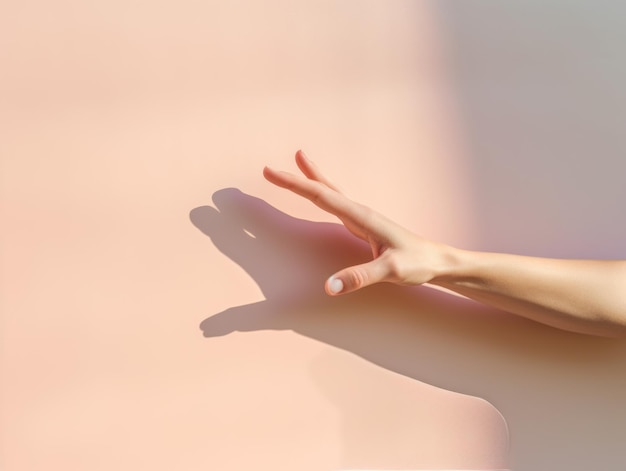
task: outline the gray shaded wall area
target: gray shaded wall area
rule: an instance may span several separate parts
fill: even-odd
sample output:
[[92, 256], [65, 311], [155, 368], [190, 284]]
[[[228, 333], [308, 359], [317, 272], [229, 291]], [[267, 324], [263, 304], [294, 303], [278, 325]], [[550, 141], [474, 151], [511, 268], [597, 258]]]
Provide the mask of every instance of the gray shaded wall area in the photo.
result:
[[[566, 258], [626, 258], [626, 220], [624, 216], [626, 161], [626, 53], [626, 3], [611, 1], [589, 2], [570, 1], [462, 2], [437, 2], [442, 23], [467, 150], [479, 234], [474, 249]], [[527, 332], [519, 333], [527, 336], [527, 350], [496, 383], [500, 386], [473, 392], [490, 398], [506, 417], [511, 431], [513, 468], [520, 470], [552, 470], [625, 469], [624, 438], [626, 434], [626, 357], [623, 343], [608, 353], [591, 339], [572, 337], [565, 343]], [[535, 377], [532, 386], [515, 382], [522, 370]]]

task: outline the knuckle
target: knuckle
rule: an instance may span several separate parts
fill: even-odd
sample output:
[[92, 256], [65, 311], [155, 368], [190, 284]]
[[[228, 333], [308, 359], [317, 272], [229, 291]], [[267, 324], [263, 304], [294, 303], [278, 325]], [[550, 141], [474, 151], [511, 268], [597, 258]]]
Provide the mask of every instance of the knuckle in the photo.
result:
[[350, 271], [348, 278], [350, 288], [355, 290], [361, 288], [367, 284], [367, 274], [363, 270], [355, 269]]
[[376, 221], [377, 213], [373, 210], [365, 205], [359, 204], [360, 217], [363, 222], [366, 226], [372, 226]]
[[373, 210], [368, 207], [361, 204], [358, 204], [354, 213], [354, 221], [356, 226], [363, 232], [369, 232], [378, 225], [377, 217], [377, 213]]
[[326, 201], [326, 195], [322, 188], [316, 188], [312, 193], [310, 198], [311, 202], [318, 206], [322, 207], [325, 205]]
[[401, 258], [396, 255], [392, 253], [388, 253], [385, 258], [386, 258], [385, 262], [386, 266], [387, 274], [389, 281], [397, 282], [402, 281], [404, 274], [404, 264]]

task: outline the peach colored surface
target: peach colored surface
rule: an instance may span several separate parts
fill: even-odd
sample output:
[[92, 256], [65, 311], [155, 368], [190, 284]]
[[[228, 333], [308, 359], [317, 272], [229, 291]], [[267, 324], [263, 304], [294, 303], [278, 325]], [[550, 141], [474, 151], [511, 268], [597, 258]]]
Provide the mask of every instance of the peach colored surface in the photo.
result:
[[[59, 470], [151, 470], [494, 469], [589, 469], [589, 462], [618, 466], [625, 421], [624, 344], [560, 332], [432, 290], [381, 286], [334, 300], [323, 295], [323, 280], [336, 269], [368, 255], [330, 216], [262, 180], [263, 165], [293, 169], [292, 154], [301, 147], [348, 193], [425, 235], [459, 246], [581, 254], [598, 239], [606, 252], [587, 255], [617, 257], [625, 223], [615, 222], [607, 242], [577, 220], [563, 199], [576, 199], [576, 189], [554, 172], [549, 184], [507, 181], [511, 165], [523, 181], [561, 167], [585, 169], [584, 178], [610, 174], [605, 184], [586, 182], [598, 191], [586, 196], [600, 206], [626, 194], [612, 179], [625, 164], [611, 160], [602, 168], [557, 160], [486, 159], [522, 137], [494, 116], [512, 102], [544, 104], [550, 93], [538, 87], [525, 100], [514, 90], [501, 92], [505, 105], [478, 89], [511, 51], [493, 46], [502, 32], [489, 27], [530, 19], [509, 7], [467, 9], [452, 2], [175, 2], [27, 0], [0, 6], [0, 250], [1, 364], [0, 469], [10, 471]], [[580, 227], [567, 246], [532, 235]], [[512, 47], [531, 52], [540, 47], [512, 28]], [[591, 213], [596, 228], [613, 220]], [[551, 143], [550, 136], [536, 135], [539, 145]], [[498, 128], [495, 138], [479, 125]], [[548, 219], [550, 207], [561, 219]], [[607, 100], [605, 121], [612, 119]]]

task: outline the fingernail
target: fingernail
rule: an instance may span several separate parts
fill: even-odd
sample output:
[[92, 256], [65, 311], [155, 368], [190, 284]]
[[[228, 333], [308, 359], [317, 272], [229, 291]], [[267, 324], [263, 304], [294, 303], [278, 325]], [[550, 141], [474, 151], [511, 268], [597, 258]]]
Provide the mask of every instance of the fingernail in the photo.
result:
[[330, 292], [334, 294], [340, 293], [343, 290], [344, 286], [342, 280], [337, 278], [331, 277], [328, 284]]

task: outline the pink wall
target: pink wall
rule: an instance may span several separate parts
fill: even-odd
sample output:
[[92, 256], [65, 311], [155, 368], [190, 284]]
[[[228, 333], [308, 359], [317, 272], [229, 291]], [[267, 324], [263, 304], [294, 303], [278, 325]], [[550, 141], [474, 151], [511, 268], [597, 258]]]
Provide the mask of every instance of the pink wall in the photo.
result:
[[624, 122], [626, 66], [617, 60], [624, 15], [607, 9], [589, 12], [565, 2], [558, 8], [518, 3], [461, 5], [456, 2], [172, 2], [28, 0], [0, 6], [0, 221], [0, 338], [0, 467], [4, 470], [258, 469], [267, 470], [374, 469], [591, 469], [601, 461], [606, 469], [620, 468], [626, 424], [625, 344], [556, 331], [434, 290], [378, 286], [351, 296], [329, 299], [323, 293], [323, 280], [337, 269], [367, 255], [328, 215], [262, 180], [263, 165], [293, 169], [292, 154], [301, 147], [348, 193], [424, 235], [464, 247], [572, 257], [623, 257], [624, 146], [619, 127]]

